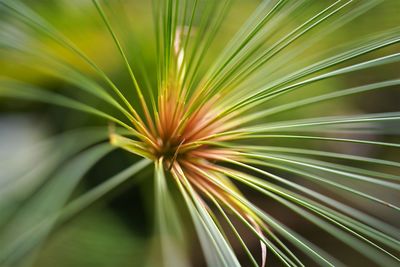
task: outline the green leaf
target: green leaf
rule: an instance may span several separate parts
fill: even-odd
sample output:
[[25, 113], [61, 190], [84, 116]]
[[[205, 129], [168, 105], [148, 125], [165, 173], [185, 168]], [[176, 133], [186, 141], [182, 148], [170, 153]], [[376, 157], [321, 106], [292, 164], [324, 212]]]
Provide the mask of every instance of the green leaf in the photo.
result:
[[55, 218], [46, 222], [36, 231], [29, 231], [33, 225], [41, 224], [44, 217], [49, 217], [58, 211], [66, 202], [82, 177], [94, 164], [108, 153], [114, 149], [108, 144], [100, 144], [88, 150], [77, 156], [62, 168], [52, 179], [48, 180], [40, 190], [33, 195], [18, 212], [3, 232], [0, 241], [0, 262], [5, 265], [14, 263], [32, 249], [37, 243], [42, 241], [49, 233], [55, 222]]

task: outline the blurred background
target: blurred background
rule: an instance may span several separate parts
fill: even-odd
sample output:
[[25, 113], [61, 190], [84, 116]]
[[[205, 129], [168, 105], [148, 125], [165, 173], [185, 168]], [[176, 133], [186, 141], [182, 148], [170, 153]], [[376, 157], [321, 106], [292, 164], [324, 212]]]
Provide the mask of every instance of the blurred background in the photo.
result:
[[[128, 182], [77, 215], [65, 221], [49, 234], [45, 242], [16, 266], [59, 267], [158, 266], [153, 247], [154, 192], [152, 165], [137, 174], [138, 182]], [[82, 128], [108, 127], [108, 122], [88, 114], [48, 104], [0, 97], [0, 185], [2, 189], [0, 225], [6, 225], [7, 221], [63, 164], [62, 157], [71, 158], [75, 138], [61, 138], [63, 133]], [[44, 54], [56, 57], [73, 66], [89, 77], [98, 80], [96, 74], [81, 60], [48, 37], [30, 28], [15, 15], [0, 7], [0, 79], [15, 79], [80, 100], [118, 116], [114, 109], [83, 91], [64, 76], [69, 74], [45, 58]], [[263, 71], [263, 75], [258, 75], [248, 83], [266, 84], [305, 66], [356, 45], [360, 41], [400, 25], [400, 0], [387, 0], [334, 30], [329, 22], [296, 41], [274, 58]], [[90, 0], [29, 0], [24, 2], [70, 39], [104, 71], [130, 99], [136, 99], [127, 73], [109, 34]], [[127, 0], [103, 1], [107, 13], [128, 52], [128, 57], [134, 68], [139, 81], [150, 91], [155, 91], [157, 85], [155, 45], [151, 1]], [[268, 122], [314, 117], [387, 112], [400, 110], [400, 88], [391, 87], [317, 104], [268, 117]], [[246, 196], [278, 219], [322, 248], [334, 252], [345, 262], [355, 262], [350, 266], [375, 266], [369, 260], [284, 207], [245, 187], [239, 187]], [[303, 89], [268, 102], [262, 109], [324, 93], [399, 77], [400, 64], [394, 63], [316, 82]], [[396, 149], [387, 147], [315, 141], [277, 139], [258, 142], [264, 145], [316, 149], [390, 160], [400, 162], [400, 155]], [[236, 0], [232, 4], [218, 34], [198, 71], [203, 74], [215, 58], [261, 2], [254, 0]], [[103, 158], [87, 172], [69, 198], [73, 199], [105, 181], [114, 174], [140, 159], [136, 155], [116, 149]], [[316, 185], [292, 174], [276, 171], [281, 175], [359, 209], [399, 228], [399, 220], [390, 210], [358, 198]], [[317, 11], [333, 1], [311, 1], [285, 18], [274, 34], [265, 43], [266, 48], [299, 25]], [[188, 240], [188, 251], [195, 266], [206, 266], [190, 218], [177, 191], [172, 191], [176, 197]], [[343, 131], [343, 137], [398, 143], [400, 131], [398, 124], [387, 124], [385, 133], [354, 133]], [[400, 51], [400, 44], [395, 44], [359, 57], [337, 67], [349, 65]], [[400, 200], [398, 195], [360, 183], [355, 186], [392, 202]], [[260, 258], [260, 242], [248, 232], [245, 236], [251, 250]], [[378, 165], [371, 166], [365, 163], [353, 163], [355, 167], [366, 168], [372, 171], [399, 174]], [[305, 41], [314, 38], [319, 39], [300, 53], [294, 53]], [[233, 242], [238, 258], [246, 260], [246, 256], [240, 245]], [[279, 262], [271, 255], [268, 259], [269, 266], [279, 266]], [[37, 167], [44, 164], [51, 166], [44, 174]], [[236, 221], [239, 230], [247, 231]], [[306, 266], [313, 266], [312, 262], [305, 261]], [[347, 162], [338, 159], [331, 162]], [[34, 205], [30, 212], [35, 214]], [[333, 175], [332, 179], [340, 180]], [[283, 60], [287, 63], [279, 64]]]

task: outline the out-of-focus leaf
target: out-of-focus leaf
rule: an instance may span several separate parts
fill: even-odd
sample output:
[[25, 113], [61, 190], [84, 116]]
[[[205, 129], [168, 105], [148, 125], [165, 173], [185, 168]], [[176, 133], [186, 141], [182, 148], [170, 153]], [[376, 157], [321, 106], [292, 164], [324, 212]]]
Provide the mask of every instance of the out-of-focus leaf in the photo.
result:
[[103, 157], [113, 149], [109, 144], [101, 144], [89, 149], [73, 159], [67, 164], [51, 179], [44, 184], [26, 203], [22, 208], [20, 208], [15, 216], [2, 231], [0, 239], [0, 245], [2, 249], [0, 251], [0, 261], [3, 265], [12, 264], [22, 257], [46, 237], [54, 223], [56, 218], [43, 222], [44, 218], [49, 217], [61, 209], [82, 177], [97, 161]]

